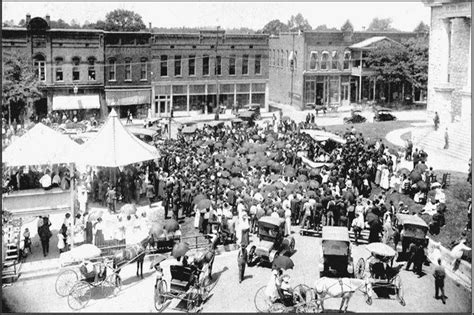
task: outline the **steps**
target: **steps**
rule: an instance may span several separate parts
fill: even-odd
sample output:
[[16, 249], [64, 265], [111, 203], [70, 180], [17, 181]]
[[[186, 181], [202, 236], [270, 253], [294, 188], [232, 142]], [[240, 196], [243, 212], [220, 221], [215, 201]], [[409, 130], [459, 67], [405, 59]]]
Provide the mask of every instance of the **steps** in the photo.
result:
[[[436, 131], [432, 130], [420, 130], [415, 137], [414, 146], [419, 148], [423, 148], [428, 154], [432, 153], [436, 154], [437, 152], [442, 151], [444, 155], [462, 161], [466, 161], [466, 170], [467, 168], [467, 163], [471, 155], [471, 128], [469, 124], [463, 123], [454, 123], [441, 127]], [[449, 149], [443, 150], [445, 142], [444, 136], [445, 128], [448, 127], [449, 143]]]

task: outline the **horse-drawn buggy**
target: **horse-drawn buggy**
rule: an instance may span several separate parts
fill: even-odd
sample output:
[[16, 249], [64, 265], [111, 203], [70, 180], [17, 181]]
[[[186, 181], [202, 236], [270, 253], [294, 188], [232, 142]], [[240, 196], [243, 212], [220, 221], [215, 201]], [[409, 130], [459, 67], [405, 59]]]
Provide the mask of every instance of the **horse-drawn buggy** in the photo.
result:
[[421, 244], [425, 247], [428, 247], [429, 238], [427, 237], [428, 227], [427, 223], [423, 219], [416, 215], [412, 215], [402, 214], [398, 213], [400, 214], [396, 214], [396, 222], [395, 222], [400, 233], [400, 238], [402, 246], [402, 255], [406, 255], [407, 250], [411, 242], [416, 245]]
[[393, 268], [393, 263], [398, 253], [389, 246], [382, 243], [372, 243], [366, 246], [371, 255], [367, 259], [361, 258], [359, 260], [356, 267], [356, 277], [360, 279], [367, 277], [371, 280], [373, 289], [378, 294], [390, 295], [390, 293], [395, 294], [397, 299], [401, 305], [405, 306], [404, 291], [401, 278], [399, 274], [400, 270], [403, 265], [399, 265]]
[[163, 271], [159, 265], [165, 258], [154, 263], [157, 271], [157, 276], [154, 289], [154, 305], [157, 311], [161, 312], [168, 306], [171, 299], [178, 299], [186, 304], [186, 310], [189, 312], [195, 312], [199, 310], [202, 305], [207, 299], [212, 288], [217, 284], [212, 278], [212, 267], [214, 260], [217, 241], [217, 237], [214, 237], [211, 241], [210, 247], [206, 250], [200, 252], [195, 255], [193, 261], [189, 263], [185, 254], [189, 251], [189, 247], [186, 243], [182, 242], [175, 245], [171, 255], [183, 263], [180, 265], [170, 265], [170, 272], [171, 278], [169, 283], [165, 280]]
[[281, 218], [276, 218], [268, 216], [264, 216], [259, 219], [258, 224], [258, 236], [259, 240], [257, 244], [250, 243], [248, 246], [248, 265], [254, 265], [258, 260], [263, 261], [273, 262], [275, 258], [281, 255], [290, 255], [293, 253], [295, 246], [295, 241], [292, 236], [284, 238], [285, 220]]
[[321, 253], [323, 265], [320, 266], [321, 276], [354, 276], [354, 266], [351, 251], [351, 244], [349, 236], [349, 232], [346, 227], [324, 226], [322, 230], [322, 249]]

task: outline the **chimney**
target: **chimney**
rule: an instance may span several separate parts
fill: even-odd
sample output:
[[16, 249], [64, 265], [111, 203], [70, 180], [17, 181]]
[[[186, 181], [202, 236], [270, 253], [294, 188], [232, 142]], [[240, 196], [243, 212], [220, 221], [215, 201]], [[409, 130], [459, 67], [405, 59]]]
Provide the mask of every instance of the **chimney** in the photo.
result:
[[149, 30], [151, 33], [152, 29], [152, 24], [153, 23], [149, 22]]
[[45, 17], [47, 24], [50, 25], [50, 16], [48, 13]]
[[26, 24], [27, 25], [28, 25], [31, 19], [31, 15], [29, 13], [27, 14], [26, 15], [26, 22], [25, 20]]

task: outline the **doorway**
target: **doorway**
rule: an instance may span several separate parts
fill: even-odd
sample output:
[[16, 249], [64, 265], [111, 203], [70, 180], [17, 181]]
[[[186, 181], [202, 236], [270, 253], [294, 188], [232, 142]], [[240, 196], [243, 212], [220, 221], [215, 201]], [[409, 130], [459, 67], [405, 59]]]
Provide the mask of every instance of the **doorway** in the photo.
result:
[[324, 82], [317, 82], [316, 85], [316, 105], [323, 105], [324, 101]]
[[37, 118], [41, 119], [47, 116], [48, 113], [47, 100], [46, 98], [42, 98], [34, 102], [34, 104], [35, 114], [39, 117]]
[[342, 105], [344, 105], [345, 106], [350, 104], [349, 95], [349, 83], [343, 83], [341, 86], [341, 99]]

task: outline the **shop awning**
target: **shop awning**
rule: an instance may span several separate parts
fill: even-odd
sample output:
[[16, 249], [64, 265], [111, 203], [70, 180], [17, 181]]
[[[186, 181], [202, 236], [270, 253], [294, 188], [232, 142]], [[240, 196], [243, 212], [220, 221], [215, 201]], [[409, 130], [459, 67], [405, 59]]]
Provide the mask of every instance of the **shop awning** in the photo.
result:
[[127, 89], [129, 90], [106, 91], [106, 100], [107, 106], [123, 106], [134, 105], [151, 104], [151, 96], [150, 98], [151, 90], [149, 89]]
[[92, 95], [54, 95], [53, 98], [52, 110], [68, 110], [89, 109], [99, 109], [100, 105], [99, 94], [94, 94]]

